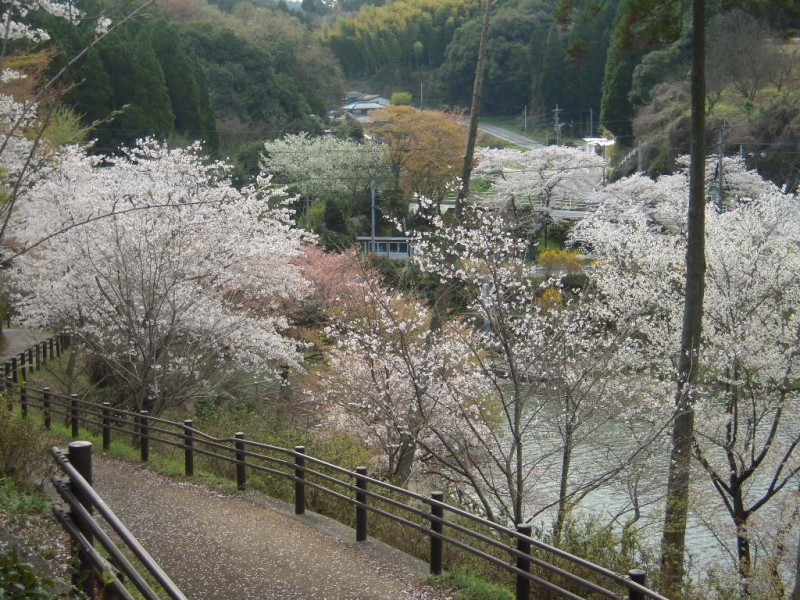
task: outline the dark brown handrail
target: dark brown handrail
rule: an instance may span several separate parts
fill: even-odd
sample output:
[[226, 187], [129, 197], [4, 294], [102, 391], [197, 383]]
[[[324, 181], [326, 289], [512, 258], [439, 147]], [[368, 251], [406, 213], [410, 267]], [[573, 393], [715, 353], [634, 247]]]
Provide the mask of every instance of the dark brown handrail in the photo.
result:
[[[150, 441], [184, 450], [185, 474], [194, 475], [194, 455], [210, 456], [236, 465], [236, 483], [239, 490], [247, 489], [247, 471], [257, 471], [295, 482], [295, 512], [302, 515], [305, 510], [305, 489], [309, 488], [350, 504], [356, 510], [356, 537], [359, 541], [367, 538], [367, 513], [375, 514], [425, 533], [431, 540], [430, 569], [435, 575], [441, 572], [442, 545], [447, 544], [459, 548], [495, 565], [517, 578], [517, 599], [528, 598], [527, 588], [532, 581], [565, 597], [578, 600], [582, 597], [528, 571], [534, 565], [590, 592], [619, 600], [624, 596], [555, 565], [531, 553], [533, 549], [546, 555], [564, 560], [604, 578], [627, 591], [629, 600], [669, 600], [644, 586], [644, 571], [634, 570], [626, 577], [533, 538], [525, 525], [515, 530], [442, 502], [443, 496], [438, 491], [428, 497], [371, 477], [361, 468], [356, 472], [307, 455], [304, 448], [287, 449], [246, 439], [243, 432], [227, 438], [217, 438], [193, 428], [191, 420], [179, 423], [118, 408], [93, 403], [79, 398], [26, 387], [13, 376], [15, 372], [7, 360], [5, 386], [9, 391], [18, 393], [26, 415], [32, 407], [42, 410], [45, 426], [49, 426], [51, 415], [58, 414], [69, 418], [74, 438], [79, 436], [79, 424], [87, 424], [102, 430], [104, 449], [109, 445], [112, 431], [139, 437], [143, 463], [148, 460]], [[376, 503], [402, 511], [430, 525], [425, 527], [399, 514], [380, 507]], [[465, 542], [445, 533], [445, 528], [471, 538], [472, 542]], [[502, 559], [476, 547], [477, 543], [504, 554]], [[485, 535], [470, 527], [486, 528], [494, 535]], [[462, 522], [447, 518], [444, 514], [458, 517]], [[389, 494], [404, 498], [405, 502], [393, 498]], [[417, 508], [414, 503], [421, 505], [426, 509]]]

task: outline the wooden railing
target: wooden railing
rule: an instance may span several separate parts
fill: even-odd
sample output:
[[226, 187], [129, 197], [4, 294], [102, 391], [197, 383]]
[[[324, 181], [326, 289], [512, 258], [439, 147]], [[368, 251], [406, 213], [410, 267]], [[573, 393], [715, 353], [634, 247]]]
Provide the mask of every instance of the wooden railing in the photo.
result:
[[[457, 548], [506, 573], [514, 580], [517, 600], [529, 600], [532, 583], [555, 597], [577, 600], [600, 598], [639, 600], [668, 600], [645, 586], [645, 572], [637, 570], [621, 575], [533, 538], [530, 524], [520, 524], [514, 529], [489, 521], [444, 502], [442, 491], [425, 496], [368, 476], [366, 467], [358, 466], [353, 471], [307, 455], [303, 446], [288, 449], [248, 440], [241, 431], [228, 438], [216, 438], [194, 428], [191, 419], [180, 423], [150, 416], [146, 411], [132, 412], [105, 404], [99, 405], [79, 398], [52, 393], [49, 389], [33, 389], [19, 382], [7, 363], [5, 388], [19, 404], [22, 417], [29, 417], [31, 409], [39, 411], [45, 427], [49, 428], [55, 415], [70, 425], [72, 438], [79, 438], [82, 426], [102, 435], [102, 447], [109, 450], [113, 435], [122, 436], [135, 442], [139, 449], [141, 462], [148, 462], [152, 443], [174, 448], [183, 453], [185, 476], [194, 476], [196, 456], [207, 457], [235, 465], [236, 489], [246, 490], [250, 473], [260, 473], [265, 477], [293, 483], [295, 514], [302, 515], [307, 509], [306, 493], [310, 490], [326, 499], [335, 498], [351, 507], [356, 541], [367, 540], [370, 515], [388, 519], [429, 539], [427, 553], [431, 574], [442, 574], [445, 548]], [[27, 369], [37, 369], [38, 363], [27, 361]]]

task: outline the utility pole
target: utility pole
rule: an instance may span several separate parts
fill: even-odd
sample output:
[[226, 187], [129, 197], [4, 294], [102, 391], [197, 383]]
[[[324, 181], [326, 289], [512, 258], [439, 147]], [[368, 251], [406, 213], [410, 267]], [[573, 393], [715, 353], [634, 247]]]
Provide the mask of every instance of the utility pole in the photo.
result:
[[638, 152], [637, 150], [638, 157], [637, 168], [637, 172], [641, 173], [644, 172], [644, 157], [643, 148], [644, 144], [641, 140], [638, 143]]
[[556, 145], [560, 145], [560, 133], [562, 124], [559, 121], [559, 112], [563, 111], [563, 109], [560, 109], [557, 104], [554, 110], [553, 108], [554, 117], [554, 121], [556, 133]]
[[374, 179], [371, 183], [371, 250], [370, 248], [371, 253], [376, 253], [376, 192]]
[[590, 106], [589, 132], [588, 137], [593, 137], [593, 108], [591, 107]]

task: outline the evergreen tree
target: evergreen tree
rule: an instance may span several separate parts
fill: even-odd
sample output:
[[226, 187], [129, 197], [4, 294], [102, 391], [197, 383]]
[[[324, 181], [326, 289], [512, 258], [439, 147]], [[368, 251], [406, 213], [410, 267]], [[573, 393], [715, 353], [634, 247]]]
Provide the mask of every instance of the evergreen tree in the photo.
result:
[[155, 53], [151, 39], [147, 32], [142, 28], [133, 39], [117, 45], [113, 56], [114, 68], [106, 68], [113, 74], [115, 95], [114, 100], [117, 107], [128, 104], [122, 115], [114, 123], [112, 127], [116, 134], [115, 141], [128, 145], [139, 139], [147, 136], [164, 137], [173, 130], [175, 119], [163, 71]]
[[600, 110], [600, 121], [603, 126], [614, 134], [617, 139], [623, 144], [632, 145], [632, 124], [633, 110], [629, 97], [629, 93], [632, 83], [633, 72], [640, 59], [640, 53], [625, 48], [624, 43], [629, 24], [622, 18], [631, 0], [627, 0], [620, 3], [606, 60], [605, 67]]
[[605, 3], [599, 12], [587, 9], [577, 17], [568, 39], [565, 91], [563, 99], [567, 108], [574, 111], [584, 111], [589, 108], [599, 111], [601, 101], [604, 70], [617, 2], [615, 0]]
[[565, 97], [564, 90], [565, 82], [564, 75], [566, 68], [566, 57], [559, 33], [555, 27], [551, 27], [546, 42], [541, 75], [541, 97], [546, 108], [551, 108], [557, 105], [563, 106]]
[[159, 21], [154, 25], [152, 37], [155, 51], [162, 68], [171, 104], [175, 117], [175, 129], [183, 139], [201, 139], [207, 142], [211, 150], [216, 150], [219, 143], [214, 113], [210, 106], [205, 78], [196, 56], [188, 54], [181, 45], [176, 29], [163, 21]]

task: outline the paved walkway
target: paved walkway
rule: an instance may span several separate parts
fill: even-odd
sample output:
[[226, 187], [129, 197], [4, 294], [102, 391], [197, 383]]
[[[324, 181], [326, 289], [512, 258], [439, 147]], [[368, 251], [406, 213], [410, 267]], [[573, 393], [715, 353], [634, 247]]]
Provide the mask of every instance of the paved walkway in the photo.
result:
[[357, 543], [352, 529], [315, 514], [296, 517], [288, 504], [253, 493], [226, 496], [186, 481], [164, 477], [141, 466], [95, 456], [94, 464], [94, 487], [109, 506], [190, 599], [309, 600], [442, 600], [449, 596], [425, 584], [427, 565], [374, 540]]
[[36, 330], [3, 328], [3, 334], [6, 340], [6, 345], [0, 354], [0, 360], [4, 361], [27, 350], [40, 341], [48, 339], [52, 334]]

